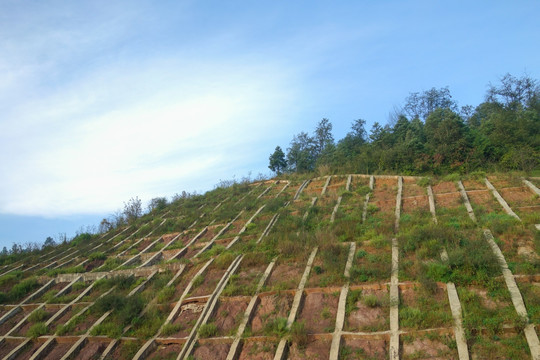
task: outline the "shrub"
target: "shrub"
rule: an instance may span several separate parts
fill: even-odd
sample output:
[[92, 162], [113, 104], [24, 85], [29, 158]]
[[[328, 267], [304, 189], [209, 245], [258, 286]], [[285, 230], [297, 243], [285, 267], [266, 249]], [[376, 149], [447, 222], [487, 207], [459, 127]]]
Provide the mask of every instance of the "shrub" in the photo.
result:
[[158, 303], [163, 303], [171, 299], [173, 296], [175, 292], [175, 287], [171, 285], [171, 286], [164, 287], [163, 289], [159, 291], [157, 295], [157, 299]]
[[48, 332], [48, 329], [44, 322], [38, 322], [30, 327], [26, 334], [27, 337], [34, 338], [44, 335]]
[[38, 309], [37, 309], [33, 312], [31, 314], [28, 319], [29, 322], [36, 323], [41, 322], [47, 318], [48, 317], [48, 313], [42, 308]]
[[182, 329], [182, 325], [181, 324], [177, 324], [167, 323], [169, 324], [164, 325], [162, 329], [161, 334], [164, 336], [168, 336], [173, 334], [176, 333]]
[[92, 328], [91, 333], [92, 336], [101, 336], [99, 335], [107, 336], [111, 338], [120, 338], [122, 334], [122, 327], [120, 324], [116, 324], [111, 322], [107, 323], [102, 323]]
[[308, 342], [308, 338], [304, 320], [299, 322], [294, 322], [291, 327], [290, 336], [291, 341], [297, 345], [299, 349], [304, 349]]
[[287, 324], [287, 319], [282, 317], [277, 317], [267, 322], [264, 327], [264, 334], [267, 336], [273, 336], [280, 337], [280, 338], [284, 336], [288, 333]]
[[364, 296], [363, 299], [362, 299], [365, 305], [371, 308], [380, 307], [381, 305], [381, 303], [377, 296], [373, 294], [371, 294]]
[[89, 254], [88, 258], [90, 261], [101, 260], [106, 260], [107, 256], [102, 252], [94, 252], [90, 254]]
[[218, 330], [217, 326], [213, 323], [209, 323], [202, 325], [199, 329], [198, 333], [201, 338], [205, 338], [212, 337], [216, 335], [217, 335]]

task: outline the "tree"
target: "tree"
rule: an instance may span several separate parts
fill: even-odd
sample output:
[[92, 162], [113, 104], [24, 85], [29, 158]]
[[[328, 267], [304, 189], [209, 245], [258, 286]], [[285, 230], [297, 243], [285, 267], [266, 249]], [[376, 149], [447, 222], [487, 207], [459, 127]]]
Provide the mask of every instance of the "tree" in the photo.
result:
[[113, 224], [108, 220], [109, 219], [103, 218], [100, 223], [98, 231], [101, 235], [102, 234], [109, 231], [113, 228]]
[[488, 92], [486, 96], [486, 101], [503, 105], [505, 108], [514, 109], [519, 106], [524, 107], [533, 107], [537, 106], [540, 99], [540, 87], [538, 81], [527, 76], [522, 76], [521, 78], [517, 78], [508, 73], [500, 80], [501, 84], [497, 87], [490, 84]]
[[302, 172], [313, 171], [315, 166], [316, 159], [314, 149], [314, 141], [306, 132], [302, 132], [295, 136], [294, 136], [287, 153], [287, 160], [289, 169], [293, 171]]
[[285, 154], [279, 145], [275, 149], [274, 153], [270, 155], [269, 160], [269, 168], [273, 171], [278, 175], [279, 175], [285, 170], [287, 166], [287, 162], [285, 158]]
[[162, 210], [166, 207], [168, 203], [166, 198], [164, 197], [157, 197], [152, 199], [151, 199], [148, 205], [148, 209], [150, 213], [151, 212], [155, 210], [158, 211]]
[[404, 112], [412, 119], [417, 118], [424, 120], [434, 111], [437, 109], [449, 109], [453, 111], [457, 111], [457, 105], [451, 96], [449, 87], [439, 89], [433, 88], [429, 90], [418, 93], [419, 92], [412, 93], [407, 97], [405, 106], [403, 108]]
[[47, 237], [44, 243], [44, 247], [51, 247], [56, 245], [56, 244], [53, 238], [49, 236], [50, 237]]
[[135, 198], [131, 198], [128, 202], [124, 202], [124, 209], [123, 213], [128, 222], [132, 222], [138, 218], [142, 215], [142, 204], [141, 200], [137, 197]]
[[333, 136], [331, 132], [333, 127], [328, 118], [323, 118], [317, 125], [315, 131], [315, 135], [313, 139], [313, 143], [314, 153], [316, 159], [325, 151], [326, 147], [330, 146], [334, 144], [334, 140]]

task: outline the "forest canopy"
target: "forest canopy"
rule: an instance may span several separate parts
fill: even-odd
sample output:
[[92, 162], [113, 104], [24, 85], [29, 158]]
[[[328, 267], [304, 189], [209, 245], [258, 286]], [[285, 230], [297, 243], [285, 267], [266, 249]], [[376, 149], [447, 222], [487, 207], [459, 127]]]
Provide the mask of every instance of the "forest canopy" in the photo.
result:
[[[318, 123], [312, 135], [304, 132], [294, 135], [285, 154], [279, 146], [270, 157], [270, 168], [277, 173], [286, 172], [312, 172], [322, 167], [333, 173], [348, 172], [369, 174], [373, 173], [426, 174], [467, 173], [480, 170], [493, 171], [515, 170], [529, 172], [537, 170], [540, 164], [540, 86], [538, 81], [527, 76], [517, 77], [506, 74], [497, 85], [489, 84], [484, 102], [475, 107], [468, 105], [460, 108], [452, 96], [448, 87], [410, 93], [402, 107], [394, 111], [388, 123], [383, 126], [376, 122], [368, 133], [365, 128], [366, 121], [362, 119], [353, 121], [350, 132], [336, 142], [332, 135], [332, 123], [326, 117]], [[276, 172], [276, 162], [279, 166]]]

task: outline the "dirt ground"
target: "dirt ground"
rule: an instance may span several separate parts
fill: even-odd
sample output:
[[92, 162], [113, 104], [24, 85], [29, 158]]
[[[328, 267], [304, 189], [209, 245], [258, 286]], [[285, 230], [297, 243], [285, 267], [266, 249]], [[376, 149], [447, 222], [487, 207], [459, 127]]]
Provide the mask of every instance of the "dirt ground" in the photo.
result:
[[211, 321], [215, 323], [218, 329], [218, 334], [224, 336], [231, 335], [229, 336], [234, 336], [237, 328], [243, 318], [245, 310], [246, 310], [251, 298], [249, 297], [235, 297], [231, 298], [222, 298], [219, 300], [216, 312]]
[[73, 343], [57, 343], [49, 352], [43, 359], [46, 360], [54, 360], [59, 359], [64, 355], [66, 354], [68, 350], [72, 347]]
[[17, 360], [28, 360], [39, 348], [43, 343], [37, 341], [33, 341], [32, 343], [23, 350], [17, 358]]
[[283, 289], [297, 289], [303, 270], [299, 265], [291, 265], [282, 263], [277, 266], [272, 272], [267, 282], [267, 287], [272, 288], [277, 286]]
[[259, 342], [251, 341], [249, 342], [245, 342], [240, 353], [239, 360], [272, 360], [274, 356], [277, 344], [270, 342]]
[[416, 184], [416, 179], [404, 179], [403, 182], [403, 189], [402, 196], [404, 197], [408, 197], [426, 195], [427, 193], [427, 189]]
[[309, 339], [307, 345], [302, 349], [300, 348], [294, 343], [290, 346], [288, 359], [294, 360], [296, 359], [301, 360], [308, 359], [312, 360], [319, 359], [328, 359], [330, 351], [331, 343], [331, 339], [330, 337], [327, 339], [315, 339], [313, 338]]
[[466, 190], [487, 190], [487, 187], [483, 181], [469, 180], [463, 180], [462, 183]]
[[283, 293], [261, 296], [260, 301], [256, 308], [255, 314], [251, 322], [251, 329], [253, 334], [258, 335], [263, 334], [264, 327], [266, 323], [280, 317], [283, 318], [287, 318], [294, 298], [293, 294], [283, 292]]
[[467, 191], [467, 194], [471, 203], [484, 207], [487, 212], [501, 212], [502, 208], [492, 195], [491, 191], [487, 190], [483, 190], [481, 191]]
[[5, 340], [1, 343], [0, 344], [0, 358], [4, 358], [10, 352], [20, 344], [20, 341], [9, 341]]
[[193, 357], [198, 360], [215, 360], [226, 359], [227, 355], [231, 345], [227, 343], [217, 343], [206, 342], [202, 343], [198, 343], [194, 352], [193, 353]]
[[305, 295], [302, 309], [299, 317], [299, 321], [305, 321], [307, 332], [311, 334], [329, 332], [333, 332], [335, 328], [335, 323], [339, 297], [339, 294], [315, 293], [309, 293]]
[[173, 320], [173, 324], [177, 325], [181, 325], [180, 331], [168, 336], [178, 338], [187, 337], [191, 331], [191, 330], [200, 316], [205, 304], [204, 301], [200, 303], [192, 303], [186, 304], [181, 306], [180, 314]]
[[[362, 289], [362, 297], [355, 304], [356, 310], [351, 311], [345, 322], [345, 329], [348, 331], [381, 331], [389, 329], [389, 319], [388, 296], [388, 292], [386, 288], [384, 289]], [[380, 306], [371, 307], [365, 304], [364, 298], [374, 296], [378, 299]]]
[[436, 207], [443, 207], [454, 208], [458, 207], [462, 205], [462, 199], [460, 193], [456, 192], [452, 192], [454, 193], [436, 194], [434, 195], [435, 199]]
[[418, 338], [411, 342], [403, 342], [402, 347], [402, 359], [426, 359], [435, 360], [458, 359], [457, 350], [450, 349], [447, 345], [440, 341], [436, 340], [431, 340], [427, 338]]
[[433, 189], [434, 194], [440, 194], [453, 192], [457, 192], [458, 190], [457, 186], [452, 182], [441, 182], [437, 184], [432, 186], [432, 191]]
[[16, 314], [0, 325], [0, 335], [4, 335], [9, 331], [20, 321], [28, 314], [30, 310], [24, 310], [20, 311]]
[[81, 350], [73, 360], [97, 360], [109, 344], [96, 341], [89, 341]]
[[513, 188], [502, 189], [498, 190], [500, 194], [507, 202], [511, 206], [519, 207], [524, 206], [540, 205], [540, 199], [527, 187], [517, 187]]
[[176, 359], [181, 350], [183, 345], [181, 344], [168, 344], [166, 345], [160, 345], [153, 353], [149, 355], [147, 359], [150, 360], [165, 360], [172, 359], [170, 360]]
[[198, 296], [211, 295], [218, 283], [225, 273], [226, 270], [218, 269], [209, 269], [202, 275], [204, 279], [203, 283], [195, 289], [192, 290], [192, 295], [190, 296], [196, 297]]
[[428, 196], [415, 196], [413, 197], [403, 198], [402, 201], [402, 209], [404, 213], [408, 213], [413, 212], [418, 209], [429, 211], [429, 203]]
[[346, 349], [350, 355], [345, 358], [349, 360], [356, 359], [388, 359], [388, 351], [389, 345], [387, 340], [377, 339], [364, 339], [346, 338], [342, 343], [341, 354]]

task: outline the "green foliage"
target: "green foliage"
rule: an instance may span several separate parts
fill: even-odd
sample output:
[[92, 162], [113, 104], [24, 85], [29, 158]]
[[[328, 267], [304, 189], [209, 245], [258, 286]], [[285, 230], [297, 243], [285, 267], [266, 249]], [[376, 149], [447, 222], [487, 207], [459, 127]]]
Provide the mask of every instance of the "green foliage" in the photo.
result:
[[169, 323], [165, 325], [164, 325], [162, 329], [161, 334], [166, 337], [176, 333], [182, 329], [182, 325], [180, 324], [175, 324]]
[[164, 303], [172, 299], [172, 298], [175, 293], [175, 287], [173, 285], [165, 287], [159, 291], [157, 295], [157, 299], [158, 303]]
[[34, 323], [41, 322], [47, 318], [48, 317], [48, 313], [42, 308], [38, 309], [37, 309], [33, 312], [31, 314], [28, 319], [28, 321]]
[[305, 326], [305, 322], [303, 321], [299, 321], [293, 323], [290, 330], [290, 340], [295, 344], [299, 347], [297, 348], [303, 349], [307, 346], [308, 340], [307, 330]]
[[26, 334], [27, 337], [34, 338], [47, 334], [48, 330], [47, 326], [42, 322], [38, 322], [30, 327]]
[[266, 336], [284, 337], [288, 333], [287, 324], [287, 319], [282, 317], [277, 317], [266, 322], [264, 327], [264, 331], [263, 331]]
[[88, 257], [89, 261], [102, 260], [106, 260], [107, 256], [102, 252], [94, 252], [88, 255]]
[[215, 323], [206, 323], [208, 324], [201, 325], [198, 331], [199, 336], [202, 338], [206, 338], [216, 336], [218, 332], [218, 329]]
[[22, 299], [24, 296], [29, 294], [32, 290], [36, 289], [39, 285], [35, 277], [31, 277], [23, 280], [17, 283], [11, 288], [9, 292], [5, 293], [0, 291], [0, 303], [16, 302]]

